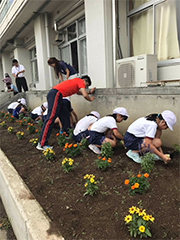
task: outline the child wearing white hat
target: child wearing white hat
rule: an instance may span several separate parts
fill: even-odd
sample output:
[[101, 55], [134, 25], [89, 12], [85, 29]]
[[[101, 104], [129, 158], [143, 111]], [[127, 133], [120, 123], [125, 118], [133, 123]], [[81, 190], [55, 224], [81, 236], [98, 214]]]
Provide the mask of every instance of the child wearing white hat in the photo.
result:
[[87, 115], [78, 121], [75, 128], [73, 132], [73, 137], [76, 142], [79, 142], [83, 139], [81, 138], [86, 138], [86, 131], [90, 125], [91, 125], [97, 121], [100, 117], [100, 114], [96, 111], [91, 111], [90, 114]]
[[31, 118], [36, 121], [41, 120], [42, 120], [44, 113], [48, 107], [48, 103], [46, 102], [45, 102], [40, 106], [36, 107], [31, 113]]
[[173, 127], [175, 124], [177, 120], [175, 115], [172, 111], [166, 110], [159, 114], [151, 114], [145, 117], [142, 117], [133, 122], [129, 127], [125, 135], [124, 140], [125, 147], [130, 150], [125, 154], [134, 161], [138, 163], [141, 163], [141, 159], [139, 155], [140, 150], [141, 151], [147, 151], [148, 149], [154, 153], [155, 159], [156, 160], [162, 160], [166, 163], [170, 161], [171, 160], [169, 156], [168, 155], [163, 153], [161, 146], [162, 146], [162, 142], [160, 139], [161, 133], [162, 135], [162, 130], [166, 130], [168, 128], [173, 131]]
[[[113, 110], [113, 114], [112, 115], [108, 115], [100, 119], [92, 125], [89, 129], [89, 135], [88, 142], [90, 143], [88, 147], [95, 153], [97, 154], [101, 154], [101, 152], [99, 148], [97, 147], [101, 147], [104, 143], [109, 142], [113, 148], [114, 147], [115, 147], [117, 143], [117, 139], [123, 140], [123, 136], [122, 135], [118, 130], [117, 124], [115, 123], [119, 123], [123, 121], [123, 120], [127, 120], [127, 119], [129, 116], [126, 109], [122, 107], [118, 107]], [[106, 134], [108, 130], [111, 130], [112, 134], [108, 137], [107, 138]]]

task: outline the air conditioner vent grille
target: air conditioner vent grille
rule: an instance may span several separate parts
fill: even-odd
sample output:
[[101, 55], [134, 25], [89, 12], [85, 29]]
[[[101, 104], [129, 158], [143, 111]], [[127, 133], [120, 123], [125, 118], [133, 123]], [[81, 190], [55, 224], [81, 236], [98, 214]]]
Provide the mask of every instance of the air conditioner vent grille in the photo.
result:
[[135, 83], [135, 77], [134, 66], [134, 62], [128, 62], [126, 63], [119, 63], [117, 67], [117, 71], [118, 83], [119, 87], [133, 87]]

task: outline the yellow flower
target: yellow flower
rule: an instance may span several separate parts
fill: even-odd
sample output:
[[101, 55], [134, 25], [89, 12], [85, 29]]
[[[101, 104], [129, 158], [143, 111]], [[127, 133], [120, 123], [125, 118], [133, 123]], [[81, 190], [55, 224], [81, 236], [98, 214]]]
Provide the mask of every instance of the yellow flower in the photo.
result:
[[154, 222], [155, 218], [153, 217], [151, 216], [153, 215], [149, 215], [149, 220], [152, 222]]
[[129, 208], [129, 213], [134, 214], [135, 210], [136, 212], [136, 207], [135, 206], [131, 206], [133, 207]]
[[69, 165], [73, 165], [73, 162], [69, 162]]
[[144, 217], [143, 215], [143, 219], [146, 221], [149, 221], [149, 215], [145, 215]]
[[90, 178], [90, 182], [93, 183], [94, 183], [95, 179], [94, 181], [94, 178]]
[[87, 184], [86, 182], [84, 186], [87, 187], [88, 186], [88, 182]]
[[128, 223], [132, 221], [132, 216], [131, 215], [127, 215], [125, 218], [125, 221]]
[[139, 231], [143, 233], [144, 231], [145, 233], [145, 228], [142, 224], [139, 228]]
[[140, 216], [146, 215], [146, 210], [141, 208], [140, 209], [138, 208], [137, 207], [136, 211], [139, 215]]

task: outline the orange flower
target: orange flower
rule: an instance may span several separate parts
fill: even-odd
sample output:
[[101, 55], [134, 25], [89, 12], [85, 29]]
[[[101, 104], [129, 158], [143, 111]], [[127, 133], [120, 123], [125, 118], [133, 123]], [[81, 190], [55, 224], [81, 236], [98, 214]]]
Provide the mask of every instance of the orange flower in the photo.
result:
[[36, 133], [37, 132], [40, 130], [36, 129]]
[[67, 149], [63, 148], [63, 152], [64, 151]]
[[79, 145], [82, 145], [82, 143], [79, 143]]
[[135, 188], [134, 184], [132, 187], [131, 185], [131, 189], [134, 190]]
[[139, 188], [139, 183], [135, 183], [134, 186], [135, 188]]
[[72, 146], [76, 147], [79, 145], [75, 144]]
[[97, 157], [100, 159], [102, 159], [102, 157]]
[[128, 185], [130, 181], [128, 180], [130, 179], [126, 179], [124, 183], [126, 184], [124, 185]]
[[28, 123], [28, 125], [31, 125], [31, 123]]
[[111, 157], [110, 159], [109, 157], [108, 162], [111, 163], [112, 161]]
[[29, 127], [26, 129], [29, 130]]
[[105, 161], [107, 159], [105, 157], [101, 159]]
[[141, 176], [141, 174], [138, 174], [137, 177], [140, 178]]
[[71, 144], [67, 147], [70, 148], [74, 145], [72, 144]]
[[66, 135], [66, 132], [63, 132], [62, 135]]
[[148, 178], [150, 176], [148, 175], [150, 174], [146, 173], [145, 172], [144, 177]]
[[56, 136], [59, 136], [60, 134], [61, 133], [57, 133]]
[[29, 124], [32, 126], [33, 126], [33, 124]]

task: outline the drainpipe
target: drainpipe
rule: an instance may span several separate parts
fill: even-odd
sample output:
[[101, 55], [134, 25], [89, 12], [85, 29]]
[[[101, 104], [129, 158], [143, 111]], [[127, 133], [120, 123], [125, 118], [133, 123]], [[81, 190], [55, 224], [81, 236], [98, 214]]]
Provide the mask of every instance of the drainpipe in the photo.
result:
[[114, 86], [112, 87], [115, 87], [116, 83], [115, 84], [116, 78], [115, 80], [116, 74], [116, 5], [115, 1], [117, 0], [112, 0], [112, 29], [113, 33], [112, 31], [113, 39], [113, 68], [114, 72], [113, 70], [114, 74]]
[[[45, 29], [46, 41], [47, 55], [49, 59], [50, 56], [50, 47], [49, 34], [49, 30], [48, 19], [48, 15], [46, 11], [45, 16]], [[50, 67], [48, 67], [49, 77], [50, 83], [50, 87], [53, 87], [52, 74]]]

